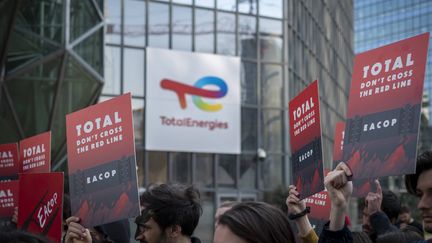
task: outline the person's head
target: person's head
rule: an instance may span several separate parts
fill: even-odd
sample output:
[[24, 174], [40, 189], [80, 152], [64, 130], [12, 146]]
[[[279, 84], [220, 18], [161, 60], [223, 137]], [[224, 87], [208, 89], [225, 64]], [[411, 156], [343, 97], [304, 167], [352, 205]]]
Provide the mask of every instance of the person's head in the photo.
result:
[[287, 243], [294, 242], [294, 235], [286, 215], [280, 210], [268, 204], [261, 202], [245, 202], [237, 204], [220, 216], [218, 225], [217, 225], [214, 236], [214, 243], [223, 243], [227, 242], [234, 243], [264, 243], [268, 242], [279, 243]]
[[230, 209], [236, 204], [239, 202], [231, 201], [226, 201], [222, 203], [221, 204], [217, 210], [216, 209], [215, 218], [215, 229], [217, 225], [219, 220], [220, 216]]
[[397, 195], [391, 191], [387, 190], [386, 190], [382, 192], [383, 194], [381, 209], [388, 217], [391, 222], [394, 223], [397, 221], [399, 213], [401, 208], [401, 204], [399, 199]]
[[[382, 198], [381, 209], [387, 216], [392, 223], [396, 223], [400, 210], [401, 206], [400, 201], [396, 194], [391, 191], [385, 189], [382, 193]], [[362, 218], [363, 223], [362, 225], [363, 231], [369, 235], [373, 235], [375, 231], [372, 227], [369, 220], [369, 216], [370, 216], [367, 210], [367, 206], [366, 203], [363, 209]]]
[[394, 231], [388, 232], [378, 236], [376, 240], [376, 243], [399, 243], [416, 242], [422, 240], [423, 240], [423, 236], [419, 234], [416, 232], [409, 230], [404, 230], [400, 231]]
[[353, 242], [360, 243], [372, 243], [372, 241], [369, 236], [364, 232], [360, 232], [362, 231], [358, 232], [355, 231], [353, 232], [352, 233]]
[[140, 196], [141, 205], [143, 206], [142, 215], [136, 218], [137, 230], [135, 238], [141, 242], [149, 243], [158, 242], [165, 242], [169, 239], [175, 243], [176, 239], [190, 238], [198, 223], [202, 213], [202, 209], [199, 200], [200, 196], [198, 190], [191, 186], [187, 186], [176, 184], [163, 184], [155, 186], [151, 186]]
[[404, 204], [401, 208], [399, 215], [399, 221], [402, 223], [408, 224], [410, 223], [412, 218], [411, 215], [410, 209], [405, 205]]
[[406, 175], [405, 178], [405, 183], [407, 190], [410, 194], [415, 195], [420, 198], [417, 208], [420, 209], [424, 224], [424, 230], [432, 233], [432, 151], [427, 151], [418, 156], [417, 161], [416, 170], [416, 174]]
[[34, 235], [28, 232], [26, 232], [18, 230], [14, 230], [12, 231], [0, 231], [0, 242], [5, 243], [48, 243], [49, 241], [39, 236]]

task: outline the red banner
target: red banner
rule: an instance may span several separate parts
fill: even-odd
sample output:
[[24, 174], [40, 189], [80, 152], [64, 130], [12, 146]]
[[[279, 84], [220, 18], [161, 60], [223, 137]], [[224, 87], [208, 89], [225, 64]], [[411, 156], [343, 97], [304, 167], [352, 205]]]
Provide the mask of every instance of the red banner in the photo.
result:
[[318, 81], [315, 81], [293, 99], [289, 103], [290, 138], [291, 152], [291, 163], [293, 175], [293, 183], [297, 188], [302, 198], [305, 198], [324, 189], [323, 178], [323, 163], [320, 120], [319, 98], [318, 89]]
[[354, 172], [354, 177], [358, 179], [363, 178], [375, 178], [383, 176], [415, 173], [416, 156], [423, 88], [426, 59], [428, 51], [429, 33], [426, 33], [359, 54], [355, 57], [348, 108], [344, 144], [344, 159], [350, 166]]
[[134, 217], [139, 214], [139, 202], [137, 184], [133, 122], [132, 118], [131, 97], [129, 93], [67, 115], [66, 119], [70, 195], [72, 211], [72, 215], [81, 218], [81, 223], [88, 227], [116, 221], [121, 219]]
[[18, 206], [18, 194], [19, 184], [18, 180], [14, 180], [10, 181], [0, 182], [0, 219], [5, 220], [10, 220], [12, 217], [14, 212], [14, 208]]
[[48, 238], [53, 242], [61, 242], [62, 226], [63, 189], [64, 177], [62, 172], [57, 172], [53, 173], [24, 173], [19, 175], [19, 184], [18, 225], [19, 229], [42, 235]]
[[8, 144], [0, 144], [0, 180], [18, 179], [19, 167], [18, 148], [18, 144], [16, 143], [12, 143]]
[[[337, 122], [334, 137], [333, 161], [333, 168], [335, 168], [339, 162], [343, 161], [343, 144], [345, 128], [345, 123], [343, 122]], [[368, 179], [354, 179], [353, 182], [353, 191], [352, 196], [355, 197], [364, 197], [369, 193], [367, 192], [375, 191], [375, 188], [374, 179], [370, 179], [366, 178]]]
[[51, 171], [50, 159], [51, 151], [51, 131], [42, 133], [35, 136], [24, 139], [20, 141], [20, 172], [25, 173], [42, 173]]

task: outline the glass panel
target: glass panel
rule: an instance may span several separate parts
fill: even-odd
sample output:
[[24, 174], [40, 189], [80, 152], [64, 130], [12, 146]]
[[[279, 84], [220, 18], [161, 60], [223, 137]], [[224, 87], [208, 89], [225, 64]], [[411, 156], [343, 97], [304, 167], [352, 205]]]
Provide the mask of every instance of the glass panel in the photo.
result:
[[264, 61], [272, 61], [281, 62], [283, 57], [282, 46], [283, 41], [282, 34], [282, 21], [260, 18], [260, 38], [261, 44], [260, 48], [261, 54], [261, 59]]
[[14, 107], [17, 113], [20, 122], [24, 130], [25, 136], [31, 136], [42, 132], [47, 131], [49, 118], [50, 118], [57, 86], [61, 61], [59, 58], [50, 62], [42, 64], [34, 68], [29, 72], [21, 76], [6, 82], [7, 87]]
[[264, 64], [261, 67], [261, 102], [263, 106], [279, 107], [283, 106], [282, 101], [283, 103], [283, 92], [284, 94], [283, 85], [282, 70], [282, 66], [278, 65]]
[[100, 22], [96, 11], [93, 4], [89, 1], [70, 1], [70, 27], [71, 25], [70, 34], [70, 42], [71, 42], [80, 36]]
[[144, 145], [144, 99], [141, 99], [133, 98], [132, 101], [133, 122], [134, 126], [134, 131], [135, 141], [136, 145]]
[[[37, 35], [43, 37], [47, 40], [51, 40], [58, 43], [64, 43], [63, 34], [64, 25], [63, 22], [64, 14], [63, 16], [64, 7], [63, 5], [64, 1], [41, 0], [39, 1], [23, 1], [19, 3], [19, 9], [14, 28], [15, 30], [25, 32], [32, 32]], [[74, 26], [76, 19], [76, 15], [73, 11], [76, 4], [71, 4], [71, 22]], [[80, 13], [79, 19], [80, 18], [87, 20], [86, 13]], [[78, 3], [82, 1], [74, 1]], [[31, 42], [32, 44], [36, 44], [35, 42]], [[3, 4], [6, 1], [2, 1]]]
[[106, 28], [106, 32], [105, 39], [107, 43], [111, 43], [120, 44], [121, 28], [121, 1], [115, 0], [108, 0], [106, 5], [105, 6], [105, 14]]
[[97, 72], [102, 76], [102, 71], [103, 65], [102, 61], [103, 57], [102, 58], [103, 52], [103, 45], [101, 45], [103, 37], [103, 28], [100, 28], [100, 30], [95, 32], [90, 36], [74, 47], [75, 52], [85, 61]]
[[145, 2], [141, 0], [129, 0], [125, 1], [124, 26], [124, 44], [129, 45], [140, 46], [145, 47]]
[[243, 57], [256, 59], [257, 57], [257, 50], [256, 27], [256, 18], [252, 16], [239, 15], [239, 43], [240, 49], [239, 47], [240, 55]]
[[240, 166], [240, 170], [239, 187], [241, 188], [250, 189], [254, 189], [256, 185], [256, 173], [257, 167], [256, 156], [254, 155], [242, 155], [241, 157]]
[[205, 193], [201, 193], [201, 204], [203, 211], [203, 213], [199, 220], [199, 223], [197, 227], [194, 232], [194, 235], [198, 237], [203, 243], [208, 243], [213, 242], [214, 217], [215, 212], [214, 197], [214, 193], [212, 192], [203, 192]]
[[172, 163], [172, 176], [171, 181], [176, 182], [188, 184], [192, 184], [192, 174], [191, 176], [192, 169], [192, 165], [191, 154], [189, 153], [171, 153]]
[[[62, 4], [47, 4], [46, 2], [26, 1], [19, 4], [18, 13], [15, 19], [14, 26], [12, 30], [9, 42], [14, 44], [8, 45], [6, 62], [6, 67], [7, 73], [11, 72], [25, 65], [39, 60], [57, 50], [61, 48], [60, 43], [63, 43], [63, 28], [62, 26], [63, 14]], [[50, 12], [50, 14], [44, 14], [45, 11]], [[6, 28], [8, 26], [2, 26]], [[5, 36], [0, 37], [5, 38]]]
[[124, 93], [130, 92], [134, 95], [139, 96], [144, 96], [144, 50], [136, 49], [124, 48], [124, 69], [123, 73], [124, 77], [123, 76], [124, 90], [123, 88]]
[[17, 142], [17, 141], [20, 137], [18, 127], [14, 119], [8, 102], [4, 93], [3, 89], [1, 87], [0, 92], [0, 103], [1, 101], [0, 110], [0, 135], [1, 133], [0, 139], [0, 143], [6, 143]]
[[12, 28], [11, 24], [13, 20], [13, 14], [15, 11], [15, 6], [17, 6], [14, 0], [6, 0], [6, 1], [2, 1], [2, 4], [0, 4], [0, 12], [2, 13], [0, 16], [0, 56], [2, 56], [3, 55], [4, 47], [5, 42], [8, 36], [7, 35], [9, 28]]
[[214, 8], [215, 2], [214, 0], [195, 0], [195, 5], [198, 6], [205, 7]]
[[242, 62], [241, 77], [241, 99], [243, 104], [251, 104], [256, 105], [257, 103], [257, 64], [253, 62], [248, 62], [244, 61]]
[[251, 151], [256, 152], [257, 148], [257, 110], [253, 108], [242, 108], [241, 119], [242, 117], [242, 124], [241, 128], [242, 132], [241, 135], [241, 139], [242, 151]]
[[218, 186], [221, 187], [235, 187], [236, 185], [236, 156], [234, 155], [220, 155], [219, 157], [218, 170]]
[[261, 146], [267, 151], [282, 152], [282, 141], [283, 135], [282, 124], [282, 120], [283, 112], [279, 110], [264, 109], [261, 113], [261, 125], [262, 123], [261, 134], [262, 138], [261, 142]]
[[257, 0], [249, 0], [247, 1], [239, 1], [238, 6], [238, 11], [241, 13], [252, 14], [256, 15], [257, 13]]
[[173, 6], [172, 11], [172, 45], [173, 49], [184, 50], [189, 51], [192, 47], [192, 9], [188, 7]]
[[277, 18], [282, 18], [283, 14], [283, 5], [282, 0], [260, 0], [259, 5], [260, 3], [259, 8], [260, 14], [261, 16], [265, 16]]
[[148, 16], [149, 21], [148, 26], [149, 24], [149, 41], [148, 45], [152, 47], [168, 48], [169, 44], [168, 37], [169, 39], [169, 10], [167, 4], [157, 3], [150, 2], [148, 11], [149, 17]]
[[116, 47], [106, 46], [105, 48], [105, 52], [104, 73], [105, 81], [104, 86], [102, 92], [104, 94], [113, 94], [115, 95], [120, 94], [120, 85], [121, 87], [120, 78], [120, 48]]
[[217, 3], [217, 8], [222, 10], [231, 11], [236, 11], [236, 0], [218, 0]]
[[282, 163], [282, 156], [274, 155], [268, 155], [266, 159], [262, 162], [260, 163], [261, 177], [259, 181], [260, 185], [260, 188], [273, 189], [277, 187], [282, 184], [282, 174], [283, 170]]
[[166, 152], [157, 152], [149, 151], [147, 152], [148, 158], [148, 169], [149, 183], [154, 183], [158, 184], [167, 182], [167, 174], [168, 156]]
[[196, 9], [195, 14], [195, 47], [196, 51], [200, 52], [204, 52], [213, 53], [214, 51], [214, 15], [213, 11], [209, 10]]
[[217, 52], [220, 54], [231, 55], [235, 55], [235, 18], [234, 14], [231, 14], [219, 12], [217, 16]]
[[195, 173], [195, 182], [194, 184], [199, 187], [210, 187], [210, 188], [214, 187], [213, 172], [214, 172], [213, 155], [209, 154], [196, 154]]

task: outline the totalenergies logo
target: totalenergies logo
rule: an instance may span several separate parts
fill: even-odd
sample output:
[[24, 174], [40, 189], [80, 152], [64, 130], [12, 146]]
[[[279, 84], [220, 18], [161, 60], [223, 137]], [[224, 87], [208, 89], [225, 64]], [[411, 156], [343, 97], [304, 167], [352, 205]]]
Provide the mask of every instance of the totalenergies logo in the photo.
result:
[[[209, 98], [222, 98], [227, 94], [228, 90], [227, 84], [220, 78], [212, 76], [206, 76], [198, 80], [193, 86], [185, 84], [172, 80], [167, 79], [163, 79], [160, 84], [163, 89], [172, 90], [177, 94], [181, 108], [184, 109], [187, 107], [186, 100], [186, 94], [192, 95], [193, 102], [199, 109], [210, 112], [215, 112], [220, 110], [224, 107], [220, 103], [212, 104], [203, 101], [202, 97]], [[207, 85], [212, 85], [217, 86], [220, 90], [210, 90], [202, 88]]]

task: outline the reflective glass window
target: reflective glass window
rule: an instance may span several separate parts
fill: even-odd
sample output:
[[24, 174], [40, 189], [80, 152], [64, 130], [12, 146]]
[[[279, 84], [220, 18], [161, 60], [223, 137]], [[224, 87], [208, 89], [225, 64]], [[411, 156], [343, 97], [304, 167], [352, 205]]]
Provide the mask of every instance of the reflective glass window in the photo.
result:
[[247, 58], [251, 58], [256, 59], [257, 55], [257, 48], [256, 25], [256, 18], [252, 16], [243, 15], [239, 15], [239, 21], [238, 25], [239, 31], [239, 51], [241, 56]]
[[189, 51], [192, 47], [192, 9], [188, 7], [173, 6], [172, 11], [172, 45], [173, 49]]
[[143, 47], [145, 44], [145, 2], [141, 0], [129, 0], [124, 3], [125, 7], [124, 24], [124, 44]]
[[282, 128], [283, 116], [283, 112], [279, 110], [273, 109], [263, 109], [261, 115], [261, 147], [268, 151], [281, 152], [282, 150], [283, 132]]
[[242, 151], [250, 151], [254, 152], [257, 151], [257, 121], [258, 117], [256, 108], [242, 108], [242, 112], [241, 116], [243, 123], [242, 121], [241, 131], [242, 129], [241, 135], [241, 139]]
[[120, 78], [120, 60], [121, 62], [120, 53], [120, 47], [106, 46], [104, 56], [104, 75], [105, 81], [102, 92], [104, 94], [120, 94], [120, 85], [121, 87]]
[[195, 14], [195, 50], [199, 52], [203, 52], [214, 53], [214, 12], [210, 10], [196, 9]]
[[134, 95], [139, 96], [144, 96], [144, 50], [140, 49], [124, 48], [124, 70], [123, 75], [124, 75], [123, 79], [124, 89], [123, 88], [124, 93], [130, 92]]
[[159, 3], [149, 2], [149, 9], [148, 13], [149, 15], [148, 19], [149, 21], [148, 25], [149, 31], [148, 35], [149, 41], [148, 45], [152, 47], [168, 48], [169, 44], [169, 9], [167, 4]]

